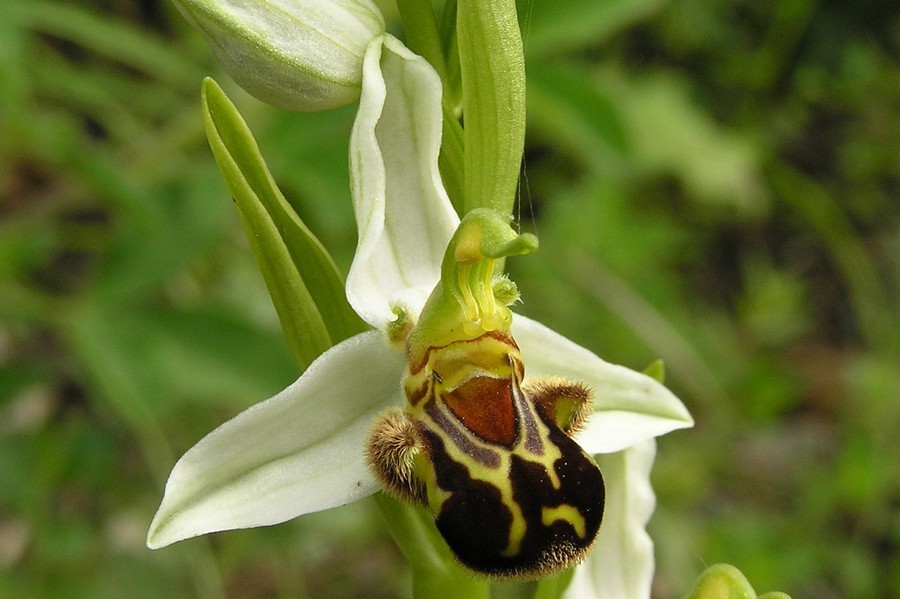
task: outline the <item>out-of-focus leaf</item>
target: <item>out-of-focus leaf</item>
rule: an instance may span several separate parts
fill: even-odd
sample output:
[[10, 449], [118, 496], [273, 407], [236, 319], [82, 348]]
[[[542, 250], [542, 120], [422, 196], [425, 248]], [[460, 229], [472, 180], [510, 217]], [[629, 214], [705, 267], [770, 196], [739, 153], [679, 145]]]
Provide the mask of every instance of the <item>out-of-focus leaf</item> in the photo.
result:
[[531, 13], [523, 15], [525, 48], [529, 58], [552, 54], [559, 54], [592, 45], [598, 45], [614, 34], [653, 14], [666, 4], [668, 0], [557, 0], [553, 2], [533, 2]]
[[782, 199], [807, 220], [824, 242], [847, 284], [862, 330], [868, 341], [876, 347], [896, 350], [900, 342], [897, 328], [893, 325], [896, 312], [891, 310], [889, 300], [865, 247], [858, 238], [842, 206], [820, 184], [791, 168], [778, 164], [772, 164], [770, 168], [772, 184]]
[[728, 205], [744, 213], [758, 213], [765, 208], [765, 198], [758, 170], [759, 152], [750, 139], [744, 138], [724, 129], [692, 102], [686, 82], [669, 74], [654, 74], [633, 82], [613, 72], [604, 72], [600, 80], [616, 105], [622, 108], [626, 130], [634, 148], [633, 159], [635, 166], [651, 173], [669, 174], [677, 177], [696, 199]]
[[[27, 37], [20, 19], [12, 8], [16, 3], [3, 3], [0, 7], [0, 57], [4, 57], [0, 62], [0, 105], [3, 111], [3, 119], [0, 119], [0, 135], [5, 137], [6, 129], [11, 121], [21, 121], [23, 114], [29, 109], [28, 103], [24, 101], [28, 94], [29, 83], [27, 73], [28, 62], [26, 58]], [[0, 169], [3, 168], [4, 154], [12, 150], [11, 146], [4, 149], [4, 144], [0, 144]], [[5, 180], [5, 173], [0, 170], [0, 180]]]
[[238, 316], [213, 307], [201, 307], [190, 311], [156, 310], [113, 312], [108, 315], [117, 325], [107, 338], [134, 381], [142, 390], [142, 394], [154, 398], [154, 412], [161, 417], [181, 405], [200, 405], [244, 407], [284, 385], [296, 375], [296, 367], [276, 335], [260, 331]]
[[79, 5], [39, 1], [10, 3], [23, 23], [39, 32], [69, 41], [83, 48], [92, 50], [145, 73], [169, 84], [188, 88], [195, 80], [195, 69], [185, 56], [166, 41], [122, 21], [111, 18], [108, 14], [97, 14]]
[[624, 127], [622, 112], [600, 86], [594, 73], [583, 67], [536, 62], [528, 65], [528, 117], [543, 130], [552, 133], [556, 141], [567, 144], [582, 157], [598, 165], [608, 166], [611, 158], [615, 164], [631, 153], [631, 145]]
[[342, 280], [330, 256], [289, 205], [277, 187], [262, 158], [255, 140], [234, 106], [212, 79], [205, 79], [202, 92], [204, 118], [211, 147], [244, 222], [248, 237], [281, 321], [289, 345], [303, 368], [335, 342], [348, 337], [364, 328], [344, 297]]

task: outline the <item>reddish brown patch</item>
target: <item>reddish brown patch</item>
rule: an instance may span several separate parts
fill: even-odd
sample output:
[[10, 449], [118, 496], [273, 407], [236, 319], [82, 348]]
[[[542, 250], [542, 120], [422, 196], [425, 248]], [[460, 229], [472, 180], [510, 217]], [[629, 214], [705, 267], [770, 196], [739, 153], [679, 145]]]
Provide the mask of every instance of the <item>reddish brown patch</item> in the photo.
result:
[[464, 426], [484, 440], [511, 448], [515, 442], [516, 434], [516, 416], [513, 403], [511, 380], [486, 377], [477, 377], [468, 381], [452, 392], [444, 396], [445, 403]]

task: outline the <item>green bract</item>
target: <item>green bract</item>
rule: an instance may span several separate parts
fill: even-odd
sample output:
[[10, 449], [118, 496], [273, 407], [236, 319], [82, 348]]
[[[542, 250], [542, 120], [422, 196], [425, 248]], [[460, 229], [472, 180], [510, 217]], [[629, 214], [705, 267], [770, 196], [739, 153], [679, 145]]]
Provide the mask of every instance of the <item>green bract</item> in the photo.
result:
[[695, 587], [686, 599], [791, 599], [787, 594], [779, 592], [770, 592], [762, 595], [758, 595], [740, 570], [728, 564], [717, 564], [710, 567], [702, 573], [698, 579]]
[[370, 0], [173, 0], [189, 22], [202, 33], [225, 70], [248, 92], [263, 101], [282, 108], [304, 111], [324, 110], [352, 103], [360, 94], [363, 55], [370, 40], [384, 32], [385, 26], [381, 13]]

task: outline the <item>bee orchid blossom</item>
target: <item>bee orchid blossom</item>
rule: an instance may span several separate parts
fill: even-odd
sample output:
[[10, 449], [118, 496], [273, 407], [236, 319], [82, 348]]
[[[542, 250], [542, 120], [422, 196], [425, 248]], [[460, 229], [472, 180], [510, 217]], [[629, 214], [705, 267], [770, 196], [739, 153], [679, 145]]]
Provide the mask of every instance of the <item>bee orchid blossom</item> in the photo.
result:
[[211, 532], [277, 524], [302, 515], [347, 504], [384, 489], [429, 511], [459, 561], [475, 572], [504, 577], [546, 575], [588, 557], [589, 567], [579, 568], [572, 586], [598, 597], [648, 596], [653, 567], [652, 543], [644, 530], [655, 501], [648, 481], [658, 435], [693, 425], [689, 412], [671, 392], [650, 376], [607, 362], [541, 324], [507, 309], [519, 297], [512, 282], [493, 273], [497, 260], [536, 249], [536, 238], [515, 233], [503, 217], [486, 208], [469, 213], [461, 222], [447, 197], [438, 168], [442, 126], [441, 81], [431, 66], [389, 34], [379, 34], [367, 43], [360, 67], [360, 103], [350, 141], [351, 188], [359, 242], [345, 285], [348, 302], [371, 329], [346, 339], [321, 354], [295, 382], [281, 392], [237, 415], [203, 438], [174, 465], [146, 541], [152, 549]]

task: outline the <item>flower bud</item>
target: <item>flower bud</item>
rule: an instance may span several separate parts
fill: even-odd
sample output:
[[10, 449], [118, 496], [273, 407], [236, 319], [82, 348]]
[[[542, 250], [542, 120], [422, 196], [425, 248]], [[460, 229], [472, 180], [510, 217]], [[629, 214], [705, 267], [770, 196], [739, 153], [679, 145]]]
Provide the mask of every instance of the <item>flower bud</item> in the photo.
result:
[[383, 18], [375, 4], [369, 0], [189, 0], [174, 0], [177, 6], [191, 24], [202, 33], [225, 70], [248, 92], [264, 102], [286, 109], [305, 111], [323, 110], [348, 104], [359, 97], [363, 59], [368, 43], [386, 29]]

